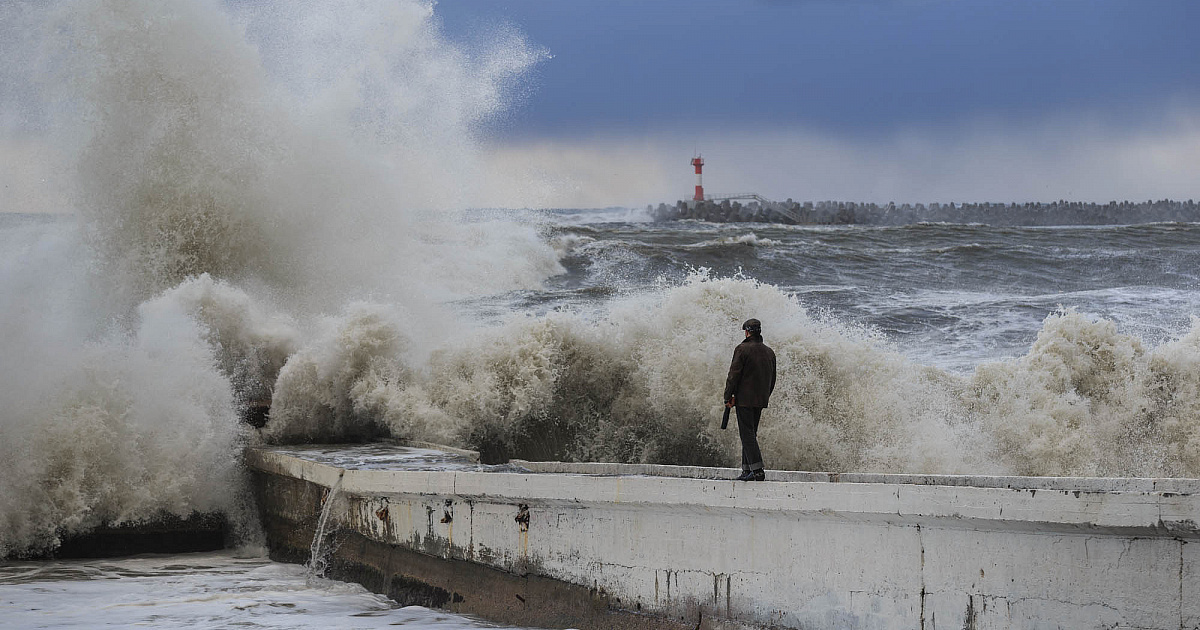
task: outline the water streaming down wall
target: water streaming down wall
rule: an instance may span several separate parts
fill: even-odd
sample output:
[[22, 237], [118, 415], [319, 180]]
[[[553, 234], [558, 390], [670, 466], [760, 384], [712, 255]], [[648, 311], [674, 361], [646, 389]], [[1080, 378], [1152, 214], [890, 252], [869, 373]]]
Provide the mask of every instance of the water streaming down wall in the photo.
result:
[[323, 578], [328, 564], [328, 555], [334, 551], [324, 547], [330, 524], [330, 517], [337, 513], [337, 502], [340, 498], [344, 471], [323, 497], [320, 515], [316, 525], [311, 546], [310, 558], [307, 564], [311, 577]]

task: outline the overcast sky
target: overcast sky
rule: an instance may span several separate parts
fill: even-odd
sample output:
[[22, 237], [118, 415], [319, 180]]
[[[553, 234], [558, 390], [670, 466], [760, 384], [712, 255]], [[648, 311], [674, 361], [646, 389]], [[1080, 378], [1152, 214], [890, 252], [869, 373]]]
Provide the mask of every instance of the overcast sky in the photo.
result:
[[[212, 0], [208, 5], [246, 27], [245, 37], [257, 53], [263, 76], [284, 86], [285, 110], [305, 120], [307, 108], [341, 105], [343, 79], [357, 79], [361, 99], [395, 98], [385, 110], [401, 130], [429, 126], [433, 138], [442, 120], [490, 104], [492, 83], [512, 69], [506, 108], [476, 129], [483, 146], [462, 204], [517, 207], [639, 206], [691, 197], [694, 178], [689, 161], [697, 151], [704, 155], [707, 193], [755, 192], [772, 199], [920, 202], [1200, 199], [1200, 0], [438, 0], [430, 23], [427, 0], [324, 0], [314, 3], [254, 0]], [[54, 209], [66, 206], [60, 141], [44, 135], [62, 126], [53, 90], [42, 89], [70, 73], [48, 76], [33, 61], [55, 62], [57, 53], [38, 52], [47, 32], [69, 45], [70, 34], [24, 16], [69, 14], [80, 3], [0, 2], [0, 180], [10, 207]], [[422, 104], [448, 107], [446, 115], [410, 121], [405, 108]], [[409, 73], [390, 85], [382, 67]], [[338, 98], [314, 98], [312, 85], [320, 85]], [[139, 9], [152, 14], [161, 4], [147, 1]], [[436, 149], [418, 162], [432, 169]]]
[[705, 153], [708, 191], [754, 191], [777, 198], [921, 201], [1200, 198], [1200, 3], [1193, 0], [570, 0], [442, 0], [435, 8], [445, 36], [470, 48], [485, 43], [500, 28], [513, 28], [551, 55], [520, 85], [517, 105], [488, 129], [497, 156], [555, 176], [562, 186], [546, 195], [546, 203], [615, 204], [680, 198], [692, 185], [688, 161], [696, 149]]

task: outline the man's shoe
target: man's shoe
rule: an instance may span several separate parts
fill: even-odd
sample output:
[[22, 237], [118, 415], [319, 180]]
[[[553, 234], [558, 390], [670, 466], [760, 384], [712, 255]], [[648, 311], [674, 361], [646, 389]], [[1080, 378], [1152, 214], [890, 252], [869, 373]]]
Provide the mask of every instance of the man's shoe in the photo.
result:
[[754, 480], [755, 476], [754, 471], [744, 471], [741, 475], [736, 478], [737, 481], [749, 481]]
[[752, 471], [750, 480], [757, 481], [765, 481], [765, 471], [762, 469], [757, 469], [759, 470]]

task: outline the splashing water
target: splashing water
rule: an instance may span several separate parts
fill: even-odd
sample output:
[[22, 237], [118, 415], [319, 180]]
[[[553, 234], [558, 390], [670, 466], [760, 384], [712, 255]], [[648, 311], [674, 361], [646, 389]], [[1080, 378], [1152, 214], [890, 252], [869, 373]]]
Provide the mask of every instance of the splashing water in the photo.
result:
[[[615, 300], [608, 315], [598, 319], [560, 311], [540, 317], [514, 316], [503, 326], [470, 332], [434, 351], [425, 364], [406, 363], [396, 346], [397, 327], [367, 312], [349, 313], [329, 336], [338, 353], [320, 353], [330, 361], [322, 364], [299, 352], [280, 375], [275, 392], [283, 411], [265, 430], [277, 439], [303, 441], [320, 428], [349, 427], [348, 435], [374, 430], [400, 437], [418, 437], [479, 448], [488, 456], [720, 465], [736, 460], [737, 436], [717, 429], [721, 390], [735, 331], [747, 312], [772, 323], [766, 334], [778, 357], [781, 377], [760, 434], [775, 468], [1052, 475], [1197, 476], [1195, 432], [1200, 400], [1195, 373], [1198, 324], [1183, 337], [1148, 351], [1136, 337], [1120, 333], [1113, 322], [1066, 310], [1049, 315], [1028, 354], [1015, 360], [985, 363], [965, 377], [911, 362], [875, 333], [809, 314], [795, 296], [747, 278], [717, 278], [700, 271], [676, 288]], [[343, 393], [335, 405], [327, 403], [331, 392]]]
[[[0, 228], [0, 407], [0, 556], [52, 548], [60, 537], [95, 527], [200, 511], [248, 515], [237, 453], [246, 443], [324, 441], [390, 435], [478, 448], [487, 456], [719, 465], [737, 462], [737, 437], [718, 428], [723, 380], [741, 320], [757, 316], [779, 358], [781, 377], [760, 433], [771, 468], [1091, 475], [1200, 475], [1200, 325], [1154, 347], [1104, 319], [1066, 308], [1047, 317], [1027, 354], [960, 374], [916, 363], [876, 331], [811, 308], [797, 294], [742, 274], [699, 272], [628, 291], [620, 282], [635, 270], [655, 277], [662, 251], [561, 234], [549, 239], [533, 220], [516, 215], [468, 216], [461, 208], [487, 205], [480, 126], [501, 110], [523, 72], [546, 55], [506, 29], [472, 55], [444, 40], [429, 2], [295, 4], [89, 0], [62, 4], [11, 3], [0, 8], [1, 102], [0, 150], [42, 142], [48, 172], [60, 173], [74, 218]], [[589, 316], [570, 309], [532, 316], [510, 306], [564, 272], [566, 260], [602, 267], [606, 284], [565, 288], [602, 294], [603, 308]], [[784, 255], [788, 234], [764, 226], [757, 236], [685, 238], [685, 255], [720, 261], [745, 255], [769, 262]], [[271, 421], [258, 433], [237, 422], [246, 403], [271, 396]], [[479, 325], [464, 304], [507, 295], [499, 325]], [[821, 239], [860, 238], [833, 256], [847, 266], [870, 235], [826, 231]], [[978, 231], [924, 226], [921, 238], [975, 239]], [[313, 545], [313, 567], [319, 562], [331, 491]], [[46, 199], [4, 199], [17, 212]]]
[[[241, 406], [271, 394], [280, 371], [300, 372], [303, 357], [326, 366], [317, 343], [348, 303], [392, 311], [409, 363], [433, 350], [427, 336], [461, 327], [446, 300], [503, 290], [533, 288], [562, 267], [533, 225], [516, 221], [466, 222], [460, 210], [479, 194], [478, 126], [502, 108], [512, 81], [546, 55], [507, 30], [470, 55], [443, 40], [429, 2], [274, 4], [232, 7], [210, 0], [169, 2], [88, 0], [57, 3], [9, 3], [0, 8], [0, 101], [12, 115], [0, 118], [0, 151], [34, 145], [47, 173], [55, 173], [74, 218], [4, 229], [0, 254], [0, 374], [6, 382], [0, 397], [0, 556], [53, 547], [61, 537], [95, 527], [198, 511], [231, 512], [244, 503], [238, 452], [253, 436], [237, 421]], [[42, 209], [43, 198], [4, 198], [4, 211]], [[344, 392], [334, 391], [324, 403], [339, 414]]]

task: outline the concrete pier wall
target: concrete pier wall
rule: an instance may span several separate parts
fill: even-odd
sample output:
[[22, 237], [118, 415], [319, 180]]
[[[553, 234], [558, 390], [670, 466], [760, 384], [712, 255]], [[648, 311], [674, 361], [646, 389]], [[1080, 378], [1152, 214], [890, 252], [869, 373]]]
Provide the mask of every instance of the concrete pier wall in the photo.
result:
[[333, 522], [342, 541], [333, 565], [372, 588], [414, 603], [433, 604], [510, 623], [583, 628], [825, 628], [868, 629], [1103, 628], [1200, 629], [1200, 544], [1200, 480], [1104, 479], [825, 474], [770, 472], [767, 483], [734, 482], [732, 469], [596, 464], [520, 463], [527, 472], [426, 471], [343, 468], [283, 452], [261, 449], [248, 452], [247, 460], [258, 473], [259, 499], [274, 553], [286, 559], [301, 560], [310, 544], [321, 502], [336, 485]]

